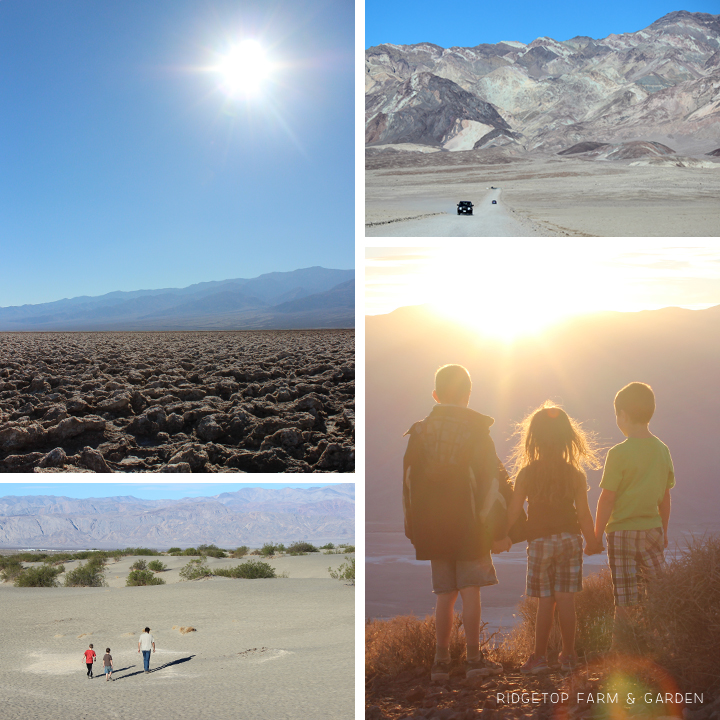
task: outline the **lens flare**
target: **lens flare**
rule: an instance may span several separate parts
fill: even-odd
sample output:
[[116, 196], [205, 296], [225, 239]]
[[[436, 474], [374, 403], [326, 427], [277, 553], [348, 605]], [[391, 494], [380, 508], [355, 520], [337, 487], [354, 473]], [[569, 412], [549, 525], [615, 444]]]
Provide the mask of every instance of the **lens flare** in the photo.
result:
[[262, 45], [256, 39], [246, 39], [231, 48], [216, 67], [222, 78], [222, 88], [229, 95], [235, 97], [239, 96], [252, 97], [259, 95], [272, 71], [272, 64], [268, 58]]

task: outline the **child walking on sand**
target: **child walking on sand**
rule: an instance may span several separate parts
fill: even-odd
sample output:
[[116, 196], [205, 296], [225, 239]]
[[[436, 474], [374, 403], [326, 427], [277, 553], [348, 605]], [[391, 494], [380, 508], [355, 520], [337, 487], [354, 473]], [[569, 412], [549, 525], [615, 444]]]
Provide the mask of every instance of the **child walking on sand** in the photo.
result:
[[[436, 651], [431, 673], [431, 681], [449, 680], [451, 661], [449, 649], [453, 622], [453, 609], [459, 594], [462, 599], [466, 654], [465, 673], [467, 678], [499, 674], [504, 668], [483, 655], [479, 643], [481, 613], [480, 588], [498, 583], [490, 552], [508, 551], [506, 505], [512, 493], [507, 474], [496, 454], [489, 430], [494, 420], [467, 407], [471, 392], [471, 379], [466, 369], [459, 365], [445, 365], [436, 372], [433, 398], [438, 403], [425, 419], [414, 424], [406, 434], [410, 436], [404, 459], [403, 503], [406, 535], [414, 545], [417, 560], [431, 560], [433, 591], [436, 595]], [[502, 511], [493, 515], [481, 512], [482, 508], [496, 504], [502, 505]]]
[[83, 656], [83, 660], [86, 664], [87, 668], [87, 675], [88, 679], [93, 679], [93, 664], [97, 655], [93, 649], [93, 644], [89, 644], [89, 649], [84, 652]]
[[112, 656], [110, 654], [110, 647], [106, 648], [106, 653], [103, 658], [104, 666], [104, 670], [106, 678], [106, 681], [112, 680], [113, 662]]
[[634, 381], [618, 392], [614, 401], [617, 425], [627, 440], [609, 449], [600, 486], [601, 492], [597, 506], [595, 532], [598, 542], [602, 541], [603, 532], [607, 531], [608, 557], [612, 576], [615, 605], [615, 618], [613, 634], [613, 646], [617, 639], [618, 622], [626, 619], [631, 608], [639, 605], [644, 595], [646, 579], [655, 574], [664, 564], [664, 551], [668, 544], [667, 533], [671, 507], [670, 491], [675, 485], [674, 468], [668, 447], [649, 431], [649, 423], [655, 411], [655, 396], [649, 385]]
[[519, 439], [513, 454], [517, 475], [508, 515], [509, 527], [517, 520], [527, 499], [528, 503], [527, 518], [527, 596], [539, 598], [536, 621], [534, 651], [520, 670], [525, 674], [537, 674], [548, 671], [547, 651], [554, 613], [557, 606], [562, 642], [560, 662], [562, 671], [571, 671], [577, 663], [574, 644], [576, 623], [575, 594], [582, 589], [582, 571], [583, 549], [581, 533], [586, 538], [586, 554], [600, 553], [603, 547], [596, 539], [587, 498], [586, 468], [597, 468], [599, 464], [594, 444], [588, 434], [560, 408], [548, 402], [527, 417], [519, 426]]

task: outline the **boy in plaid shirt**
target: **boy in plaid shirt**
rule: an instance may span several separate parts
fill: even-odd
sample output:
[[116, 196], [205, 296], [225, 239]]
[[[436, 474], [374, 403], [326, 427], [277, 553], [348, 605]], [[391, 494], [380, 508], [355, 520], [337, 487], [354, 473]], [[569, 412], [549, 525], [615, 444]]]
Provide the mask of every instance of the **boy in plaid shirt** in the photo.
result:
[[649, 385], [634, 381], [618, 392], [614, 402], [617, 425], [627, 439], [610, 450], [607, 456], [600, 486], [602, 490], [597, 505], [595, 533], [598, 542], [602, 541], [603, 532], [607, 532], [608, 559], [612, 575], [615, 603], [615, 637], [618, 623], [627, 618], [628, 608], [639, 605], [644, 594], [644, 580], [656, 573], [664, 564], [664, 549], [668, 546], [667, 531], [671, 507], [670, 490], [675, 484], [673, 465], [668, 447], [651, 433], [648, 426], [655, 410], [655, 396]]
[[507, 538], [507, 506], [512, 494], [507, 474], [496, 454], [489, 430], [494, 420], [468, 408], [471, 389], [471, 379], [466, 369], [459, 365], [445, 365], [436, 372], [433, 398], [438, 403], [427, 418], [414, 424], [406, 434], [410, 436], [404, 462], [403, 504], [406, 535], [414, 545], [417, 560], [431, 560], [433, 591], [436, 595], [436, 653], [430, 680], [440, 681], [449, 679], [450, 665], [449, 645], [453, 622], [453, 609], [459, 593], [463, 607], [463, 625], [467, 647], [466, 678], [481, 677], [502, 672], [502, 666], [484, 657], [479, 646], [481, 609], [480, 602], [480, 587], [496, 584], [497, 580], [490, 553], [509, 550], [512, 542]]

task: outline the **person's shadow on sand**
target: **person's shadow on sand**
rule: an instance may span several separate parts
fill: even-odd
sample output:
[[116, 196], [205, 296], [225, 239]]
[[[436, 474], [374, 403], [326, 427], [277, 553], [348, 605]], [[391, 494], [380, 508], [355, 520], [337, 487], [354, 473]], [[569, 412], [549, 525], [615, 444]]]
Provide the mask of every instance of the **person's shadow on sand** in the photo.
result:
[[[187, 656], [189, 657], [180, 658], [166, 663], [150, 670], [149, 673], [154, 673], [172, 666], [180, 664], [191, 660], [195, 656]], [[117, 680], [126, 679], [140, 674], [144, 674], [145, 670], [141, 670], [116, 678]], [[134, 665], [121, 669], [123, 670], [130, 669], [134, 667]], [[121, 671], [113, 671], [117, 673]]]

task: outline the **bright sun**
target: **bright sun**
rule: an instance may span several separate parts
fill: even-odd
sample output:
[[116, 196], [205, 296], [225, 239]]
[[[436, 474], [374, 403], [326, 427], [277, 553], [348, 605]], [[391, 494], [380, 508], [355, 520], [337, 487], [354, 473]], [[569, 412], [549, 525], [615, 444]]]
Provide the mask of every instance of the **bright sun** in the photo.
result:
[[247, 39], [242, 41], [229, 50], [216, 67], [222, 78], [222, 88], [230, 96], [253, 97], [259, 95], [271, 74], [273, 66], [261, 44], [256, 39]]

